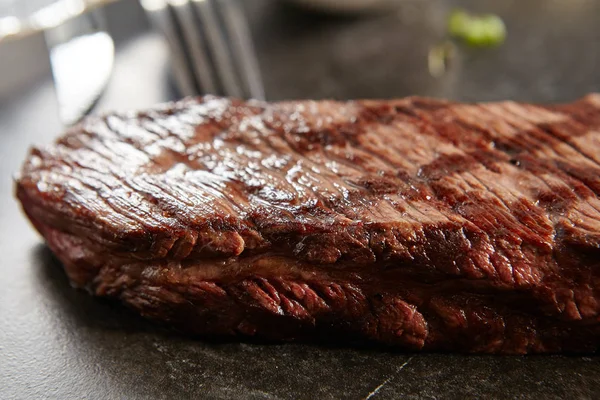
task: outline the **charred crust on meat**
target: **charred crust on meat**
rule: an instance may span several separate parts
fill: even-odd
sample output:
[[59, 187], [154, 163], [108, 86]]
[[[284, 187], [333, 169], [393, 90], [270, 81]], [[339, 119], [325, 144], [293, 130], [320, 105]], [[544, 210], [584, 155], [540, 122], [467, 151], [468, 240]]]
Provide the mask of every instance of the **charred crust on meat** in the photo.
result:
[[16, 194], [25, 213], [63, 265], [72, 283], [98, 296], [115, 298], [149, 318], [194, 335], [245, 335], [277, 340], [360, 340], [413, 350], [514, 354], [598, 351], [600, 332], [600, 95], [591, 95], [570, 104], [545, 106], [507, 102], [468, 104], [414, 97], [399, 100], [258, 102], [210, 97], [185, 99], [143, 111], [89, 117], [51, 145], [32, 149], [16, 181]]

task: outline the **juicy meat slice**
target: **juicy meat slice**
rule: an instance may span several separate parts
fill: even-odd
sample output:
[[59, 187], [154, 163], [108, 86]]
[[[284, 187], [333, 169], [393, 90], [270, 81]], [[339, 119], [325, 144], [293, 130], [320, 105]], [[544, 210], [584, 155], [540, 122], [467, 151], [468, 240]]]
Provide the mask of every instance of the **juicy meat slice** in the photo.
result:
[[195, 335], [247, 335], [273, 339], [367, 340], [412, 350], [441, 350], [496, 353], [597, 352], [600, 334], [600, 95], [591, 95], [570, 105], [542, 106], [514, 103], [462, 104], [419, 98], [384, 101], [304, 101], [269, 104], [208, 97], [166, 104], [147, 111], [91, 117], [47, 147], [32, 149], [15, 187], [23, 209], [63, 264], [71, 281], [96, 295], [116, 298], [150, 318]]

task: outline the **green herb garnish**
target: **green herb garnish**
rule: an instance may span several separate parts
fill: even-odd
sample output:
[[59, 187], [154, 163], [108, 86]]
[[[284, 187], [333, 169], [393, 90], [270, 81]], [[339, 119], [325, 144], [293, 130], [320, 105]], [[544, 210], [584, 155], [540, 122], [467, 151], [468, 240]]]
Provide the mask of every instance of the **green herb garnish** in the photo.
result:
[[469, 45], [481, 47], [496, 46], [504, 42], [506, 35], [506, 28], [501, 18], [493, 14], [475, 15], [462, 10], [455, 10], [450, 15], [448, 21], [448, 32], [453, 36], [461, 39]]

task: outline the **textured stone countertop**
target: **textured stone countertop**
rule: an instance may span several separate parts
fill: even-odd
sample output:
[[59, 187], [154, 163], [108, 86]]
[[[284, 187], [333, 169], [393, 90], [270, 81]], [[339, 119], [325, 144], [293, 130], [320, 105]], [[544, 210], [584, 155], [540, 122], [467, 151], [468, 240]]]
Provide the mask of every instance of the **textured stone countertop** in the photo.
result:
[[[18, 168], [29, 144], [48, 142], [61, 131], [53, 90], [48, 76], [28, 90], [0, 104], [0, 288], [0, 399], [183, 399], [188, 398], [217, 399], [413, 399], [520, 398], [525, 399], [600, 398], [600, 358], [594, 357], [537, 356], [529, 357], [500, 357], [441, 354], [409, 354], [371, 349], [336, 348], [303, 344], [222, 343], [188, 339], [155, 327], [116, 304], [92, 298], [82, 292], [71, 289], [61, 269], [23, 217], [12, 197], [11, 176]], [[600, 0], [476, 0], [460, 2], [425, 0], [406, 1], [400, 10], [370, 17], [336, 17], [307, 13], [277, 0], [245, 0], [255, 36], [269, 99], [317, 98], [394, 97], [416, 94], [477, 101], [507, 99], [543, 102], [569, 101], [600, 88]], [[115, 75], [97, 109], [141, 107], [174, 97], [167, 80], [166, 51], [157, 37], [145, 32], [146, 22], [132, 0], [112, 5], [107, 9], [118, 47]], [[507, 42], [497, 49], [459, 49], [446, 74], [436, 79], [427, 72], [428, 48], [444, 39], [446, 13], [457, 3], [476, 10], [495, 12], [504, 17], [508, 30]]]

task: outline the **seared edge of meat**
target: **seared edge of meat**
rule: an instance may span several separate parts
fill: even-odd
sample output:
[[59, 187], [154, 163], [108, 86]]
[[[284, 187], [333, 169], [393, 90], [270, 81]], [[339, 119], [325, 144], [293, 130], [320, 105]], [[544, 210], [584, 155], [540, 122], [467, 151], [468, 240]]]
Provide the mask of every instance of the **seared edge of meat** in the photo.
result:
[[479, 352], [595, 351], [599, 336], [598, 274], [599, 220], [600, 99], [595, 94], [572, 104], [548, 107], [512, 103], [462, 104], [416, 98], [393, 101], [250, 103], [214, 98], [190, 99], [142, 112], [90, 118], [48, 147], [33, 149], [17, 182], [17, 195], [29, 217], [64, 264], [72, 281], [99, 295], [117, 297], [146, 315], [194, 333], [247, 334], [286, 339], [332, 331], [413, 349], [460, 349]]

